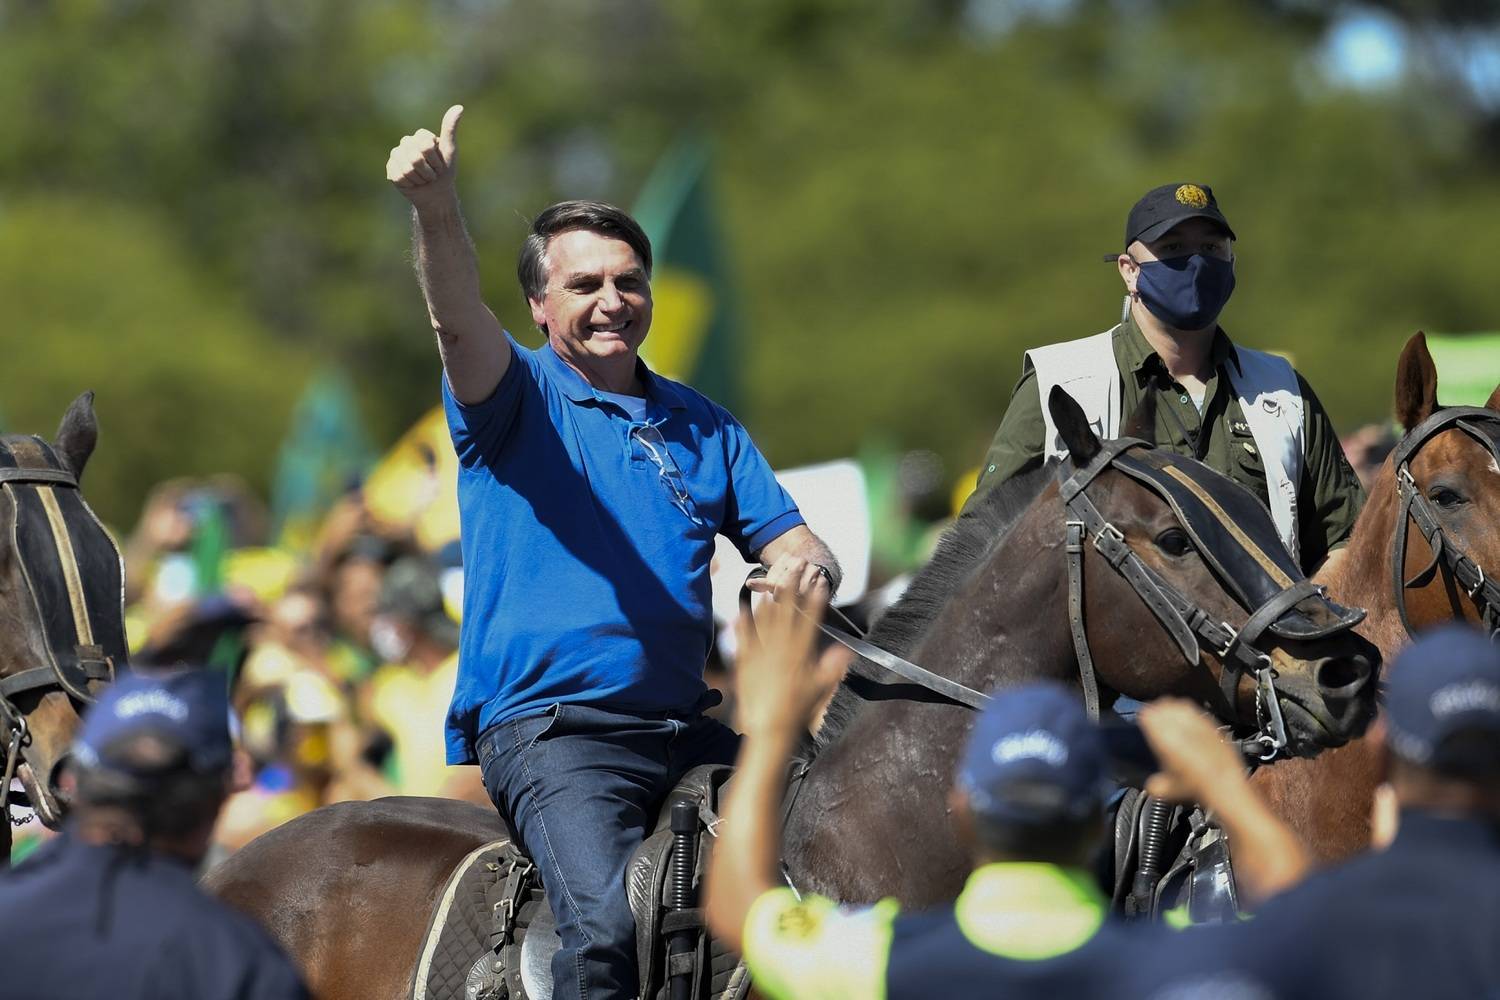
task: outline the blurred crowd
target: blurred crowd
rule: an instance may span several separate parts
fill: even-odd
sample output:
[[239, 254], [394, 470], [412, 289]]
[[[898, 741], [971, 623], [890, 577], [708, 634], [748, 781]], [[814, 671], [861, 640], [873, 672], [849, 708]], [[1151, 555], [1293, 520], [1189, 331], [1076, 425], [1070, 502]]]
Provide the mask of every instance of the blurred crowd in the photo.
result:
[[303, 548], [269, 544], [266, 514], [250, 492], [233, 479], [165, 482], [155, 490], [122, 547], [126, 558], [128, 631], [134, 663], [200, 662], [224, 673], [239, 730], [244, 788], [228, 801], [215, 836], [219, 850], [233, 851], [261, 833], [321, 804], [393, 794], [450, 796], [487, 802], [475, 769], [444, 766], [443, 723], [455, 676], [463, 571], [456, 541], [424, 545], [412, 519], [394, 522], [375, 515], [363, 488], [352, 488], [333, 505]]

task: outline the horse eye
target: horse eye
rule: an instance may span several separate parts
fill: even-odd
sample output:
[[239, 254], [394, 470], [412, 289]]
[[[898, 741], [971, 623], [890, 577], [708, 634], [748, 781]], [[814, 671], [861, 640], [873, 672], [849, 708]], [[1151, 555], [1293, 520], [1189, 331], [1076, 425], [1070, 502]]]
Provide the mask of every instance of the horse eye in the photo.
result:
[[1158, 548], [1169, 556], [1178, 557], [1183, 556], [1194, 550], [1189, 538], [1181, 528], [1172, 528], [1163, 532], [1155, 539], [1155, 543]]
[[1442, 486], [1434, 486], [1429, 493], [1430, 499], [1440, 507], [1447, 508], [1456, 507], [1466, 502], [1464, 497], [1452, 489]]

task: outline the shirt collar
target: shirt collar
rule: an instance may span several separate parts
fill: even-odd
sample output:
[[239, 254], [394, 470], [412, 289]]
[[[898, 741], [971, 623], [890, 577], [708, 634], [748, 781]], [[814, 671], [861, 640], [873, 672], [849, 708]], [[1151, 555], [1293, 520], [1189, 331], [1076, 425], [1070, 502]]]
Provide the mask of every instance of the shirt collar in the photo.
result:
[[[1166, 371], [1164, 363], [1134, 321], [1133, 315], [1127, 309], [1121, 324], [1124, 348], [1123, 357], [1131, 372], [1136, 375], [1138, 383], [1143, 382], [1145, 375]], [[1232, 362], [1238, 372], [1240, 367], [1237, 351], [1222, 327], [1216, 327], [1210, 351], [1210, 359], [1216, 372], [1227, 363]]]
[[1020, 960], [1041, 960], [1071, 951], [1093, 936], [1107, 917], [1107, 902], [1087, 874], [1079, 870], [1043, 863], [995, 863], [982, 866], [972, 873], [955, 905], [955, 918], [965, 937], [977, 947], [997, 955]]
[[[574, 369], [561, 359], [547, 341], [537, 352], [543, 366], [549, 375], [573, 402], [578, 403], [601, 400], [600, 393]], [[636, 373], [645, 388], [647, 399], [673, 410], [685, 409], [687, 404], [676, 385], [650, 371], [644, 360], [638, 357], [636, 363]]]

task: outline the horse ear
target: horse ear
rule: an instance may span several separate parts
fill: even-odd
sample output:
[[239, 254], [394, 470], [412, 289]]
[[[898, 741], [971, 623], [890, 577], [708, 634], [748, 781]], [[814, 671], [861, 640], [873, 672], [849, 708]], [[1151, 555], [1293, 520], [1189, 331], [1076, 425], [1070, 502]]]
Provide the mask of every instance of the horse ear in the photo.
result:
[[1395, 417], [1408, 432], [1431, 415], [1438, 407], [1436, 395], [1437, 385], [1437, 371], [1426, 344], [1424, 332], [1418, 331], [1406, 344], [1398, 362], [1395, 390]]
[[1074, 464], [1079, 467], [1087, 464], [1101, 450], [1101, 442], [1091, 427], [1081, 406], [1060, 386], [1054, 386], [1049, 394], [1048, 407], [1055, 426]]
[[1156, 411], [1156, 392], [1147, 392], [1142, 395], [1141, 400], [1125, 422], [1120, 432], [1120, 437], [1132, 437], [1151, 442], [1155, 440]]
[[1488, 399], [1485, 405], [1488, 409], [1500, 411], [1500, 384], [1498, 384]]
[[76, 477], [81, 478], [85, 466], [96, 445], [98, 429], [93, 406], [94, 392], [87, 391], [74, 400], [61, 421], [54, 446]]

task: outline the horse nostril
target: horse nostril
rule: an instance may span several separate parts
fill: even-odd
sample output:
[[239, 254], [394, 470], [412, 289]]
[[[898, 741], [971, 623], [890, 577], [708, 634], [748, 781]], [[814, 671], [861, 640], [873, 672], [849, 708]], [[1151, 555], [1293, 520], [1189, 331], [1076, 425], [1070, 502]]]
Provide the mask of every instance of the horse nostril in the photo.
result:
[[1332, 657], [1324, 659], [1318, 666], [1315, 674], [1320, 694], [1326, 699], [1351, 699], [1358, 695], [1373, 674], [1370, 661], [1360, 654], [1347, 657]]
[[54, 764], [50, 771], [47, 782], [47, 789], [58, 804], [65, 807], [71, 802], [70, 783], [62, 782], [61, 778], [72, 759], [70, 754], [63, 754]]

